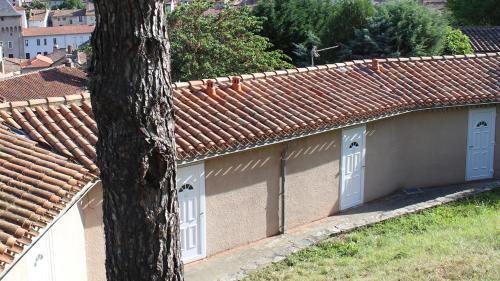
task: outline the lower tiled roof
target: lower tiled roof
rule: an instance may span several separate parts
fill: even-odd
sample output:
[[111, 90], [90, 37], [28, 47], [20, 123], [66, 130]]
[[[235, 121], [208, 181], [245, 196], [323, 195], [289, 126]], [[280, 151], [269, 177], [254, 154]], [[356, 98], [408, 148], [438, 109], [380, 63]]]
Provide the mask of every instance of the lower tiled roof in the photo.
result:
[[14, 131], [2, 122], [0, 126], [0, 273], [13, 262], [56, 217], [74, 201], [76, 195], [81, 193], [83, 188], [96, 177], [85, 168], [67, 158], [54, 153], [44, 148], [38, 143], [29, 139], [20, 132]]
[[61, 66], [21, 75], [6, 79], [0, 81], [0, 102], [5, 102], [43, 98], [64, 96], [83, 92], [85, 89], [87, 80], [85, 72], [77, 68]]
[[[457, 56], [389, 59], [360, 61], [239, 76], [232, 82], [230, 77], [174, 84], [174, 103], [176, 114], [176, 131], [177, 159], [186, 161], [291, 138], [317, 131], [330, 129], [395, 114], [424, 109], [500, 102], [500, 53]], [[97, 127], [93, 117], [88, 93], [49, 100], [44, 99], [0, 104], [0, 119], [14, 128], [25, 130], [33, 140], [51, 147], [67, 157], [71, 157], [92, 171], [98, 172], [94, 162], [96, 155], [94, 146], [97, 140]]]
[[462, 27], [461, 29], [469, 38], [475, 52], [479, 53], [490, 52], [500, 52], [500, 26], [492, 26], [490, 27]]

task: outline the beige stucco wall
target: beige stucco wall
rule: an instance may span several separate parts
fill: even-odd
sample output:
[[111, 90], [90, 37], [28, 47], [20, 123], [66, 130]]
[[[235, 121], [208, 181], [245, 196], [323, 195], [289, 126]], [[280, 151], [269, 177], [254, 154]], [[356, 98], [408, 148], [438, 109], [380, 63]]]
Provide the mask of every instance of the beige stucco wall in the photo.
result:
[[92, 188], [80, 202], [80, 211], [82, 214], [83, 225], [85, 229], [85, 247], [87, 255], [86, 257], [88, 281], [106, 281], [105, 272], [105, 240], [103, 223], [102, 200], [102, 186], [100, 182]]
[[286, 200], [285, 206], [286, 214], [286, 219], [285, 224], [288, 229], [330, 216], [339, 210], [338, 198], [339, 194], [339, 185], [340, 175], [339, 171], [341, 147], [341, 137], [340, 130], [321, 134], [293, 141], [289, 143], [288, 154], [286, 166], [286, 182], [285, 186]]
[[279, 206], [278, 202], [280, 170], [279, 169], [280, 161], [281, 145], [272, 145], [267, 147], [229, 155], [211, 160], [205, 161], [205, 175], [206, 210], [207, 254], [209, 255], [244, 244], [277, 234], [279, 225]]
[[366, 150], [365, 187], [365, 202], [369, 201], [392, 192], [399, 188], [422, 187], [462, 182], [465, 180], [468, 109], [452, 109], [450, 110], [441, 110], [416, 112], [402, 115], [396, 118], [389, 118], [367, 124]]
[[[285, 148], [285, 144], [274, 145], [212, 159], [205, 162], [206, 183], [207, 254], [212, 255], [218, 252], [278, 234], [280, 223], [280, 199], [279, 195], [281, 178], [280, 161], [282, 152]], [[340, 131], [334, 131], [288, 142], [286, 169], [286, 179], [285, 190], [286, 228], [288, 229], [326, 217], [338, 211], [339, 170], [340, 148]]]

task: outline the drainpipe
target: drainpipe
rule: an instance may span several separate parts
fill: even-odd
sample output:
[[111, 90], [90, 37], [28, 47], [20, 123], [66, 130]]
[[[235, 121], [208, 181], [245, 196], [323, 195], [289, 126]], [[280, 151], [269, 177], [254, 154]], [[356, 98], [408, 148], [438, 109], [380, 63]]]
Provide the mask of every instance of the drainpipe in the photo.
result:
[[286, 210], [285, 206], [286, 198], [286, 191], [285, 187], [286, 179], [286, 164], [288, 149], [288, 143], [286, 143], [282, 152], [281, 151], [280, 176], [280, 190], [279, 194], [280, 200], [280, 221], [279, 230], [280, 234], [284, 234], [286, 231]]

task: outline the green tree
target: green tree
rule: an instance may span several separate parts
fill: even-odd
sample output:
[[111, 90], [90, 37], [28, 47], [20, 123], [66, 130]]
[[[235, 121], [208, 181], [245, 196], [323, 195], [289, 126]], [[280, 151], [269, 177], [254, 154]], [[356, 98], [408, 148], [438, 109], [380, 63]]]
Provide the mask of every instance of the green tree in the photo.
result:
[[31, 15], [31, 10], [34, 9], [46, 9], [48, 8], [47, 3], [42, 2], [38, 0], [35, 0], [29, 3], [24, 3], [23, 6], [25, 9], [27, 19], [29, 19]]
[[500, 0], [447, 0], [446, 6], [451, 12], [453, 20], [460, 25], [500, 25]]
[[284, 50], [284, 53], [292, 57], [295, 63], [302, 61], [302, 58], [295, 55], [296, 45], [305, 44], [310, 37], [311, 33], [318, 37], [332, 8], [332, 2], [328, 0], [264, 0], [259, 3], [254, 12], [257, 16], [265, 18], [261, 35], [268, 37], [276, 49]]
[[268, 39], [257, 34], [262, 30], [262, 18], [252, 16], [248, 8], [226, 8], [213, 13], [211, 9], [212, 5], [207, 2], [197, 1], [186, 5], [181, 5], [168, 17], [172, 57], [172, 76], [174, 80], [190, 80], [211, 77], [227, 76], [246, 73], [265, 71], [281, 68], [292, 67], [289, 63], [290, 59], [281, 50], [271, 50], [272, 46]]
[[107, 281], [184, 281], [181, 255], [179, 209], [176, 182], [176, 165], [174, 123], [174, 111], [170, 67], [169, 45], [164, 7], [165, 0], [95, 0], [97, 21], [91, 41], [94, 51], [93, 70], [90, 86], [92, 107], [99, 134], [96, 146], [97, 157], [103, 193], [103, 215], [106, 257], [105, 265]]
[[82, 2], [81, 0], [64, 0], [63, 3], [58, 6], [59, 9], [81, 9], [85, 8], [85, 6]]
[[399, 1], [391, 1], [378, 6], [376, 8], [374, 16], [370, 18], [366, 27], [355, 32], [355, 38], [343, 47], [342, 52], [342, 58], [347, 59], [379, 57], [406, 56], [413, 56], [436, 55], [441, 54], [445, 45], [447, 23], [444, 17], [434, 11], [411, 0], [401, 0]]
[[[375, 10], [371, 0], [339, 0], [335, 2], [320, 36], [323, 47], [328, 47], [340, 44], [345, 44], [354, 39], [356, 29], [362, 28], [366, 26], [370, 17], [372, 16]], [[329, 62], [338, 60], [338, 49], [335, 49], [322, 54], [320, 62]]]
[[24, 3], [23, 6], [24, 8], [31, 9], [47, 9], [47, 3], [39, 1], [40, 0], [33, 0], [32, 2], [28, 3]]
[[307, 37], [303, 43], [295, 44], [294, 43], [294, 48], [293, 52], [294, 56], [296, 58], [295, 65], [301, 67], [310, 66], [311, 64], [311, 51], [313, 46], [318, 46], [320, 43], [320, 39], [312, 32], [308, 32]]
[[448, 27], [446, 31], [446, 41], [444, 50], [444, 54], [454, 55], [457, 54], [461, 55], [470, 54], [474, 52], [468, 36], [462, 33], [461, 30]]

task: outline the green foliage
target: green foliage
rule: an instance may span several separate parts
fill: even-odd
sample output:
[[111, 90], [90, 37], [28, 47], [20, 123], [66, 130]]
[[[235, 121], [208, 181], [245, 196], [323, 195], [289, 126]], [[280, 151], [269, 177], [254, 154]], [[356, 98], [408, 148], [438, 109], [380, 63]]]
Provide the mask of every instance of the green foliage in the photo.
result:
[[24, 3], [23, 6], [24, 8], [29, 9], [47, 9], [48, 7], [46, 2], [42, 2], [38, 0], [33, 0], [32, 2], [28, 3]]
[[81, 0], [64, 0], [63, 3], [58, 6], [59, 9], [81, 9], [85, 8], [85, 6], [82, 2]]
[[307, 32], [305, 41], [301, 43], [297, 44], [294, 43], [294, 47], [293, 54], [296, 60], [294, 65], [301, 67], [310, 66], [311, 62], [310, 54], [313, 46], [318, 46], [320, 43], [320, 39], [313, 32], [309, 31], [310, 32]]
[[446, 33], [446, 42], [445, 44], [444, 53], [450, 55], [461, 55], [470, 54], [474, 52], [468, 36], [462, 33], [461, 30], [448, 27]]
[[[369, 18], [374, 14], [374, 7], [371, 0], [339, 0], [334, 3], [333, 8], [328, 16], [326, 23], [321, 33], [321, 42], [323, 43], [323, 47], [328, 47], [340, 44], [345, 44], [354, 39], [356, 29], [360, 29], [367, 25]], [[338, 61], [338, 54], [337, 50], [332, 50], [320, 55], [323, 62]]]
[[342, 50], [342, 58], [349, 59], [379, 57], [436, 55], [440, 54], [444, 48], [447, 23], [445, 19], [436, 12], [411, 0], [402, 0], [398, 1], [391, 1], [377, 6], [373, 17], [369, 19], [366, 28], [356, 30], [354, 39], [349, 42]]
[[272, 45], [267, 38], [256, 34], [262, 30], [262, 19], [251, 15], [248, 8], [228, 8], [220, 10], [216, 13], [210, 13], [211, 4], [201, 1], [197, 1], [186, 5], [180, 5], [172, 14], [168, 15], [169, 33], [172, 57], [172, 77], [174, 81], [181, 80], [189, 80], [232, 75], [273, 70], [274, 69], [292, 67], [289, 63], [290, 59], [279, 50], [270, 50]]
[[500, 0], [447, 0], [446, 7], [451, 11], [453, 18], [457, 24], [464, 25], [500, 25]]
[[296, 63], [301, 62], [304, 58], [293, 55], [296, 50], [296, 45], [307, 45], [312, 33], [314, 37], [318, 37], [332, 8], [331, 1], [327, 0], [264, 0], [259, 3], [254, 12], [256, 16], [265, 18], [261, 35], [267, 37], [276, 48], [284, 51], [284, 53], [292, 57]]
[[500, 220], [500, 187], [493, 190], [470, 198], [422, 211], [418, 213], [392, 219], [337, 236], [291, 255], [281, 262], [273, 264], [264, 269], [251, 273], [244, 281], [273, 280], [433, 280], [499, 280], [500, 274], [499, 230]]
[[46, 9], [48, 8], [47, 3], [39, 1], [40, 0], [35, 0], [29, 3], [24, 3], [23, 6], [25, 9], [27, 19], [29, 19], [31, 15], [31, 10], [34, 9]]

